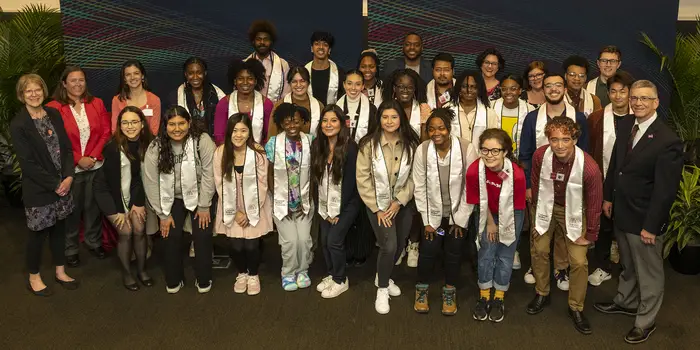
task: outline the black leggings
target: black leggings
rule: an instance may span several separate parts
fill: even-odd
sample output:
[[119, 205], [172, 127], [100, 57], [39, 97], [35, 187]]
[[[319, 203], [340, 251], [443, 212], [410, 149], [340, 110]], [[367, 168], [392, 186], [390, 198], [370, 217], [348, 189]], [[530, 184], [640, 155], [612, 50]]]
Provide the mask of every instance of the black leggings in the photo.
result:
[[58, 220], [55, 225], [39, 231], [30, 231], [27, 246], [26, 261], [28, 270], [30, 274], [38, 274], [40, 270], [43, 243], [47, 235], [49, 238], [49, 245], [52, 255], [52, 259], [54, 266], [61, 266], [65, 265], [65, 256], [64, 252], [65, 246], [65, 220]]
[[231, 244], [233, 251], [233, 259], [239, 273], [246, 273], [251, 276], [257, 276], [261, 258], [261, 251], [260, 238], [251, 239], [237, 238], [230, 238]]

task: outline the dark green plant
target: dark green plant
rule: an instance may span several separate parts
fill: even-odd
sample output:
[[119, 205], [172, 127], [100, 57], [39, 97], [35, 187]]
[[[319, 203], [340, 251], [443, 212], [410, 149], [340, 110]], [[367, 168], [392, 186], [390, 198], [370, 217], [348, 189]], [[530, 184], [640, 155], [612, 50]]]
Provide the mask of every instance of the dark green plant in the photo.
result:
[[31, 4], [24, 7], [16, 14], [7, 20], [0, 22], [0, 152], [2, 156], [3, 163], [0, 168], [11, 166], [15, 173], [21, 175], [21, 170], [15, 159], [9, 132], [9, 123], [22, 105], [16, 98], [15, 86], [18, 80], [24, 73], [37, 73], [45, 80], [50, 92], [55, 87], [65, 66], [63, 39], [60, 14], [57, 9], [52, 9], [42, 4]]
[[680, 252], [689, 242], [700, 242], [700, 184], [697, 183], [700, 178], [700, 168], [693, 165], [686, 165], [682, 177], [678, 190], [677, 197], [670, 210], [669, 223], [668, 227], [664, 240], [664, 256], [666, 258], [675, 244]]

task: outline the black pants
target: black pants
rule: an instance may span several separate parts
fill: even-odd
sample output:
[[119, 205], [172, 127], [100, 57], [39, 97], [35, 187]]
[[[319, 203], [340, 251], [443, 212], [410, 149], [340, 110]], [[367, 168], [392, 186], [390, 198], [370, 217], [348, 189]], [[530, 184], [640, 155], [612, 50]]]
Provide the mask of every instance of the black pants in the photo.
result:
[[165, 275], [167, 287], [174, 288], [184, 279], [184, 271], [183, 230], [186, 214], [190, 213], [195, 253], [195, 262], [194, 266], [196, 279], [202, 286], [207, 285], [212, 278], [212, 223], [206, 229], [201, 229], [197, 220], [194, 219], [195, 212], [190, 212], [184, 207], [184, 203], [182, 199], [175, 199], [171, 209], [171, 215], [174, 221], [175, 227], [170, 229], [168, 237], [163, 239], [165, 247]]
[[345, 282], [346, 276], [346, 263], [345, 240], [347, 234], [357, 219], [360, 207], [359, 203], [360, 199], [356, 197], [345, 206], [338, 217], [339, 221], [334, 225], [326, 220], [321, 219], [319, 222], [321, 245], [326, 263], [327, 267], [327, 273], [332, 276], [334, 281], [339, 284]]
[[251, 276], [256, 276], [258, 273], [261, 257], [260, 238], [251, 239], [237, 238], [230, 238], [232, 248], [233, 252], [232, 256], [239, 273], [246, 273]]
[[421, 234], [421, 239], [418, 266], [418, 283], [424, 284], [428, 284], [433, 274], [436, 261], [441, 250], [444, 251], [445, 281], [447, 285], [455, 286], [459, 277], [461, 262], [461, 253], [463, 248], [463, 244], [467, 235], [466, 230], [462, 230], [462, 237], [457, 237], [449, 232], [450, 227], [449, 222], [449, 218], [443, 218], [440, 226], [444, 231], [444, 236], [435, 234], [433, 240], [427, 240], [425, 233]]
[[595, 266], [604, 270], [605, 272], [610, 273], [612, 268], [612, 263], [610, 260], [610, 251], [614, 234], [614, 230], [613, 221], [603, 214], [600, 217], [600, 230], [598, 239], [595, 243], [594, 251], [595, 259], [594, 257]]
[[379, 226], [376, 214], [367, 207], [366, 211], [379, 245], [379, 251], [377, 259], [377, 264], [378, 284], [379, 288], [387, 288], [389, 285], [389, 280], [395, 263], [402, 251], [406, 246], [406, 241], [410, 233], [413, 216], [416, 211], [414, 202], [412, 200], [408, 205], [401, 208], [394, 218], [390, 227]]
[[375, 236], [368, 216], [364, 214], [366, 211], [364, 203], [360, 201], [358, 215], [353, 226], [350, 231], [346, 236], [345, 246], [346, 248], [346, 259], [348, 262], [357, 261], [365, 261], [372, 252], [375, 244]]
[[65, 244], [65, 220], [58, 220], [55, 225], [40, 231], [30, 231], [27, 246], [26, 261], [28, 270], [30, 274], [38, 274], [40, 270], [43, 243], [46, 237], [49, 236], [49, 246], [51, 251], [52, 259], [54, 266], [61, 266], [65, 265], [65, 256], [64, 252]]

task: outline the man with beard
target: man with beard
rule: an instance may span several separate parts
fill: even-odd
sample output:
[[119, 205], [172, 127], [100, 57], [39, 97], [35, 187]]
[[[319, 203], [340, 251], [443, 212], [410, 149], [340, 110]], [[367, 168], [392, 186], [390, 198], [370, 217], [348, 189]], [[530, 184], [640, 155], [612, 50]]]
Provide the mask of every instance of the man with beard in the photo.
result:
[[614, 76], [621, 65], [621, 51], [615, 46], [610, 45], [603, 48], [600, 52], [597, 61], [597, 65], [600, 72], [600, 76], [590, 80], [585, 89], [590, 93], [596, 95], [600, 100], [602, 106], [607, 106], [611, 101], [609, 98], [607, 80]]
[[454, 75], [454, 59], [452, 55], [448, 53], [439, 53], [432, 59], [432, 71], [433, 79], [428, 84], [426, 89], [427, 97], [427, 102], [431, 109], [439, 108], [443, 106], [445, 103], [450, 101], [450, 92], [455, 82]]
[[587, 117], [595, 111], [602, 109], [600, 99], [582, 87], [585, 83], [589, 66], [587, 60], [580, 56], [569, 56], [563, 63], [562, 68], [565, 72], [566, 86], [566, 101], [570, 104], [579, 112], [581, 112]]
[[411, 32], [406, 34], [403, 45], [403, 57], [387, 61], [385, 64], [383, 73], [385, 77], [389, 77], [396, 69], [411, 69], [418, 73], [423, 81], [422, 83], [425, 84], [432, 79], [432, 71], [430, 62], [422, 58], [422, 54], [423, 48], [422, 39], [416, 32]]
[[[533, 209], [531, 205], [533, 198], [531, 184], [532, 157], [536, 149], [548, 144], [548, 139], [545, 133], [545, 127], [552, 118], [560, 116], [565, 116], [575, 121], [579, 126], [581, 133], [577, 140], [577, 146], [585, 152], [588, 151], [589, 138], [586, 117], [564, 101], [565, 87], [565, 80], [563, 75], [551, 73], [544, 76], [543, 83], [546, 103], [528, 114], [523, 123], [518, 158], [521, 162], [525, 171], [527, 188], [526, 193], [526, 199], [529, 204], [529, 208]], [[554, 274], [558, 288], [565, 291], [569, 290], [568, 260], [565, 239], [560, 235], [554, 235]], [[525, 279], [528, 283], [537, 282], [531, 268], [526, 274]], [[531, 227], [534, 231], [534, 210], [530, 210]], [[534, 244], [531, 238], [531, 255], [533, 251]]]
[[309, 93], [315, 98], [320, 101], [325, 105], [333, 104], [344, 94], [342, 80], [344, 76], [344, 72], [329, 58], [334, 44], [334, 37], [329, 32], [314, 32], [310, 38], [311, 50], [313, 54], [313, 60], [304, 66], [310, 72], [311, 82], [309, 85]]
[[277, 34], [275, 26], [271, 22], [264, 20], [260, 20], [252, 23], [248, 31], [249, 39], [255, 51], [244, 60], [254, 58], [260, 61], [266, 69], [266, 77], [264, 86], [261, 93], [273, 102], [276, 102], [284, 96], [290, 91], [290, 86], [285, 82], [286, 76], [289, 71], [289, 65], [287, 61], [277, 55], [273, 50], [273, 46], [277, 39]]

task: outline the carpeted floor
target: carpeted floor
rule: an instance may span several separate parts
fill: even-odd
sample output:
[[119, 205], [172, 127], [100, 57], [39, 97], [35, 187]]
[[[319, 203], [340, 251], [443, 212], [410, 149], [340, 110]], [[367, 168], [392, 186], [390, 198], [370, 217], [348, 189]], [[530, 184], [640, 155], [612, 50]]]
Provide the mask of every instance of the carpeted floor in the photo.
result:
[[[615, 294], [616, 278], [596, 288], [589, 286], [586, 311], [593, 328], [593, 335], [585, 336], [575, 331], [566, 313], [566, 293], [553, 288], [551, 306], [539, 315], [529, 317], [524, 309], [535, 291], [522, 280], [524, 270], [514, 272], [511, 290], [506, 296], [506, 319], [500, 324], [473, 321], [470, 311], [477, 293], [475, 276], [466, 262], [462, 270], [463, 286], [459, 292], [460, 312], [454, 317], [441, 316], [439, 283], [432, 284], [430, 299], [432, 310], [428, 315], [418, 315], [412, 310], [413, 287], [416, 271], [404, 265], [396, 270], [393, 278], [403, 290], [403, 295], [392, 299], [390, 315], [378, 315], [374, 309], [375, 288], [373, 284], [375, 254], [365, 267], [349, 270], [350, 290], [336, 299], [323, 300], [314, 288], [324, 270], [323, 256], [318, 253], [311, 270], [314, 287], [290, 293], [282, 290], [279, 279], [280, 256], [275, 236], [266, 238], [265, 262], [261, 269], [262, 293], [253, 297], [233, 293], [234, 270], [214, 270], [215, 281], [211, 293], [199, 295], [193, 285], [192, 269], [187, 267], [188, 285], [177, 295], [166, 294], [159, 262], [158, 246], [149, 268], [157, 283], [154, 288], [131, 292], [123, 288], [115, 254], [104, 260], [97, 260], [82, 250], [83, 265], [68, 272], [83, 283], [78, 291], [66, 291], [54, 283], [48, 252], [44, 256], [43, 271], [45, 280], [56, 292], [50, 299], [31, 296], [25, 286], [24, 252], [26, 232], [23, 210], [9, 207], [3, 199], [0, 205], [0, 271], [3, 277], [0, 283], [0, 349], [374, 349], [631, 349], [622, 339], [634, 322], [629, 317], [601, 315], [592, 308], [592, 302], [608, 300]], [[639, 349], [697, 349], [700, 339], [697, 326], [700, 322], [700, 276], [682, 276], [667, 267], [665, 301], [657, 321], [658, 329], [648, 343], [635, 347]], [[524, 266], [529, 265], [526, 242], [520, 246]]]

